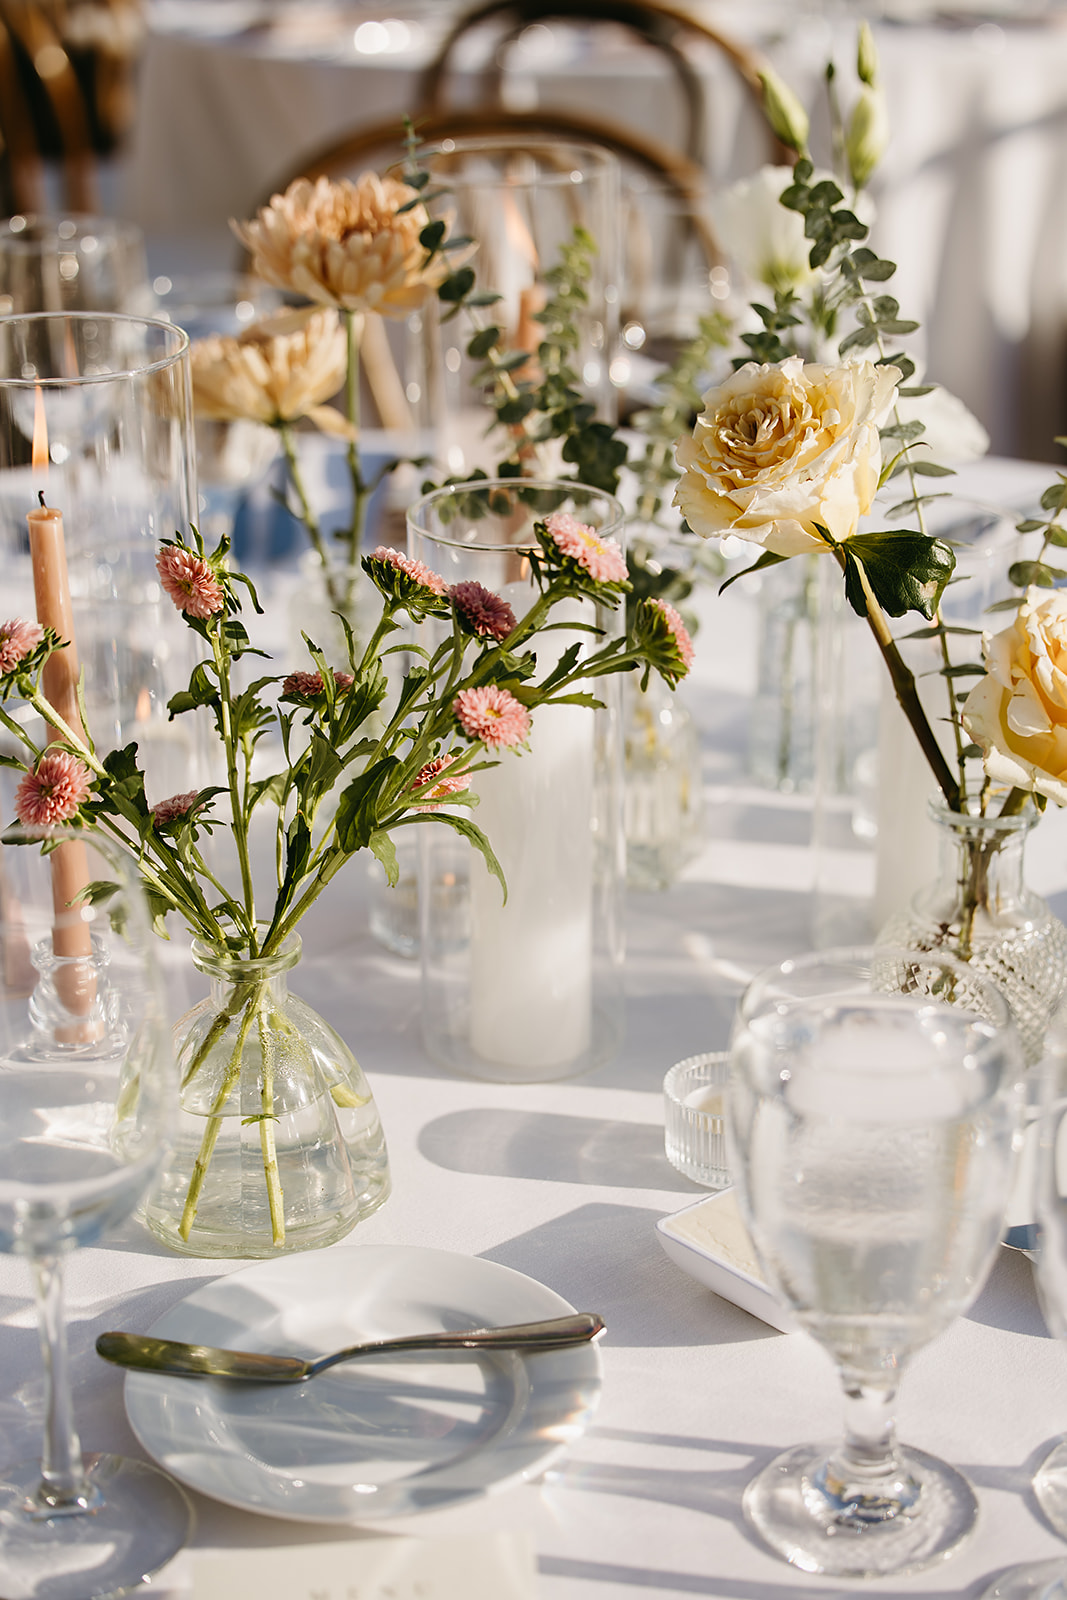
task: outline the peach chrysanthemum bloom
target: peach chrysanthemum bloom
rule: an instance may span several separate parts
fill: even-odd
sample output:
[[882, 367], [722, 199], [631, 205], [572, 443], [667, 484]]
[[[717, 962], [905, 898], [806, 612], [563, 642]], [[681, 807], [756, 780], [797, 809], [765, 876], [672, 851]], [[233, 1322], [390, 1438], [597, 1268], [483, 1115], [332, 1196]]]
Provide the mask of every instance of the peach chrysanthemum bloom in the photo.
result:
[[90, 794], [91, 775], [87, 767], [71, 753], [63, 750], [48, 750], [41, 756], [35, 768], [26, 772], [17, 788], [14, 804], [18, 820], [28, 827], [48, 827], [70, 821]]
[[615, 583], [626, 582], [628, 575], [625, 557], [618, 543], [610, 538], [603, 538], [591, 527], [582, 523], [570, 513], [555, 512], [545, 518], [545, 527], [559, 551], [575, 561], [586, 570], [595, 581]]
[[651, 603], [662, 615], [673, 638], [679, 654], [687, 670], [691, 667], [695, 653], [693, 642], [680, 614], [670, 603], [661, 599], [653, 599]]
[[14, 618], [0, 623], [0, 673], [11, 672], [43, 639], [43, 629], [36, 621]]
[[500, 597], [476, 581], [464, 581], [450, 587], [448, 593], [462, 621], [479, 637], [503, 640], [515, 629], [516, 619], [512, 607]]
[[524, 742], [529, 735], [530, 719], [528, 710], [507, 691], [493, 685], [459, 691], [453, 702], [453, 712], [463, 732], [471, 739], [480, 741], [490, 748], [508, 748]]
[[402, 318], [420, 307], [451, 270], [442, 254], [430, 259], [418, 236], [430, 218], [421, 202], [405, 212], [402, 208], [418, 198], [415, 190], [397, 179], [366, 172], [357, 181], [298, 178], [251, 221], [230, 225], [252, 254], [254, 272], [269, 283], [299, 293], [315, 303], [358, 312], [373, 311], [392, 318]]
[[390, 547], [379, 546], [372, 553], [370, 559], [384, 562], [405, 574], [415, 582], [428, 589], [435, 595], [442, 596], [448, 591], [445, 580], [422, 562], [406, 555]]
[[[284, 679], [281, 694], [311, 699], [323, 693], [324, 686], [321, 673], [303, 670], [291, 673]], [[334, 670], [333, 675], [338, 693], [347, 693], [355, 682], [353, 674]]]
[[158, 827], [174, 822], [187, 815], [194, 807], [198, 799], [198, 791], [188, 791], [173, 796], [157, 803], [151, 809], [154, 823]]
[[420, 798], [420, 803], [416, 809], [421, 811], [430, 809], [432, 803], [441, 801], [450, 795], [467, 790], [471, 781], [471, 773], [462, 773], [451, 777], [443, 775], [456, 758], [453, 754], [442, 754], [426, 763], [409, 786], [409, 790], [417, 790], [428, 784], [434, 783]]
[[179, 610], [195, 618], [204, 619], [219, 612], [224, 607], [224, 594], [216, 576], [208, 562], [185, 548], [169, 545], [163, 547], [157, 555], [156, 564], [162, 586]]
[[325, 403], [343, 387], [347, 368], [347, 339], [336, 311], [306, 309], [278, 312], [257, 322], [237, 336], [213, 335], [193, 342], [190, 353], [194, 406], [198, 420], [248, 420], [274, 426], [306, 417], [324, 432], [350, 438], [354, 430], [341, 412]]

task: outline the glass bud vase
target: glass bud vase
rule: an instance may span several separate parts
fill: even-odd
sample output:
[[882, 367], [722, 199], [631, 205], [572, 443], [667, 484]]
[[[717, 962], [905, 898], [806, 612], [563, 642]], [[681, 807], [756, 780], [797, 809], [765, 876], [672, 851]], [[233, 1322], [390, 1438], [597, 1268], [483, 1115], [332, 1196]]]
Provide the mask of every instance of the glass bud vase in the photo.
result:
[[1045, 1036], [1053, 1011], [1067, 982], [1067, 930], [1042, 898], [1025, 887], [1023, 873], [1024, 841], [1039, 817], [1032, 809], [1007, 817], [959, 814], [931, 801], [930, 813], [940, 832], [940, 871], [934, 884], [915, 895], [908, 911], [892, 916], [879, 933], [879, 942], [928, 951], [943, 950], [982, 968], [999, 986], [1010, 1006], [1023, 1043], [1028, 1066], [1042, 1059]]
[[623, 687], [627, 882], [631, 888], [652, 891], [667, 889], [674, 883], [683, 867], [699, 850], [703, 808], [703, 800], [699, 738], [693, 720], [679, 695], [653, 673], [644, 691], [634, 676]]
[[175, 1046], [181, 1083], [179, 1125], [171, 1154], [145, 1208], [150, 1230], [172, 1250], [199, 1257], [252, 1258], [326, 1246], [340, 1239], [384, 1201], [390, 1191], [386, 1147], [373, 1097], [357, 1061], [336, 1032], [304, 1002], [288, 993], [287, 975], [300, 959], [301, 941], [293, 934], [273, 955], [245, 960], [195, 941], [194, 965], [211, 980], [211, 994], [175, 1024]]

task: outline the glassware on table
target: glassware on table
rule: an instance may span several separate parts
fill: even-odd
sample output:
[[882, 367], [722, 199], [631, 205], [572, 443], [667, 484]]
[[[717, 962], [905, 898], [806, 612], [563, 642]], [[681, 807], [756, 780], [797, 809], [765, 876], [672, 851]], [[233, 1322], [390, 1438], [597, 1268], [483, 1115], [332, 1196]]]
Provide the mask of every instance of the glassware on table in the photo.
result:
[[75, 640], [84, 675], [89, 732], [104, 750], [137, 741], [151, 803], [208, 782], [207, 722], [198, 714], [170, 722], [166, 702], [186, 685], [198, 656], [195, 638], [161, 588], [155, 564], [159, 541], [194, 522], [196, 502], [187, 337], [171, 324], [123, 315], [82, 312], [0, 318], [0, 559], [4, 571], [5, 615], [37, 615], [26, 519], [41, 493], [62, 515]]
[[697, 1183], [715, 1190], [726, 1188], [731, 1182], [726, 1150], [725, 1098], [729, 1072], [729, 1056], [724, 1051], [691, 1056], [673, 1065], [664, 1078], [665, 1154], [674, 1167]]
[[[211, 545], [223, 535], [230, 536], [244, 496], [265, 478], [278, 452], [278, 438], [273, 428], [250, 420], [225, 421], [194, 419], [199, 496], [198, 527]], [[157, 276], [136, 303], [136, 310], [180, 326], [193, 342], [212, 336], [236, 337], [254, 322], [280, 308], [284, 302], [281, 292], [243, 273], [215, 272], [185, 276]]]
[[143, 234], [135, 224], [111, 218], [76, 215], [19, 214], [0, 221], [0, 315], [41, 312], [84, 311], [120, 312], [130, 310], [133, 297], [143, 289], [148, 277]]
[[962, 1314], [980, 1288], [997, 1246], [1010, 1189], [1021, 1104], [1022, 1054], [1007, 1004], [986, 976], [946, 956], [876, 947], [799, 958], [758, 976], [742, 998], [731, 1044], [730, 1151], [742, 1210], [768, 1282], [838, 1366], [846, 1397], [845, 1442], [796, 1446], [767, 1465], [745, 1490], [744, 1514], [768, 1545], [802, 1570], [858, 1578], [916, 1570], [950, 1554], [974, 1525], [978, 1502], [962, 1474], [927, 1453], [896, 1443], [893, 1415], [899, 1375], [911, 1356]]
[[[110, 1454], [83, 1456], [73, 1422], [62, 1285], [62, 1260], [131, 1216], [164, 1155], [177, 1102], [177, 1081], [147, 908], [126, 856], [82, 843], [84, 836], [55, 834], [56, 852], [46, 856], [39, 840], [0, 844], [0, 1249], [25, 1258], [34, 1277], [46, 1380], [43, 1459], [0, 1466], [0, 1593], [77, 1600], [122, 1594], [147, 1580], [184, 1545], [192, 1512], [182, 1491], [156, 1467]], [[70, 906], [71, 895], [90, 878], [116, 884], [108, 900]]]
[[[572, 1077], [609, 1058], [620, 1042], [623, 1022], [621, 897], [625, 870], [619, 676], [598, 678], [595, 691], [603, 709], [564, 704], [541, 707], [534, 716], [528, 751], [474, 775], [478, 825], [487, 834], [508, 883], [507, 902], [479, 856], [448, 827], [419, 827], [418, 832], [423, 1032], [431, 1057], [454, 1070], [491, 1081], [532, 1082]], [[623, 541], [622, 508], [612, 495], [571, 481], [488, 479], [441, 488], [417, 500], [408, 513], [409, 553], [451, 584], [472, 580], [504, 598], [521, 618], [538, 596], [524, 552], [536, 545], [532, 524], [552, 510], [572, 513], [603, 536]], [[577, 600], [559, 608], [551, 630], [536, 640], [537, 674], [546, 674], [568, 647], [614, 636], [623, 624], [620, 613]], [[417, 644], [433, 648], [439, 637], [431, 621], [419, 629]]]

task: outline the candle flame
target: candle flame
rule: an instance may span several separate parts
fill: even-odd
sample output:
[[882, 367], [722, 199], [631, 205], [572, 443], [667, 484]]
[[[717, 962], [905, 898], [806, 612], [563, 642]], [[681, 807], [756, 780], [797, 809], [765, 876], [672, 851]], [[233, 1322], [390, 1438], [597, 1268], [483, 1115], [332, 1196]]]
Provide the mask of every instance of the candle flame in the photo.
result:
[[34, 422], [32, 440], [32, 468], [46, 471], [49, 463], [49, 448], [46, 416], [42, 390], [40, 385], [35, 385]]

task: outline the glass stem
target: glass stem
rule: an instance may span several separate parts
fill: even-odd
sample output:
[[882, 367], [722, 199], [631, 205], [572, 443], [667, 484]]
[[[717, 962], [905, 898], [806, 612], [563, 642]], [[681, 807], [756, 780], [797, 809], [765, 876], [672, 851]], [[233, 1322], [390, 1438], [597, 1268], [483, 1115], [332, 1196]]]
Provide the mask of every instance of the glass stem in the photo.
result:
[[897, 1466], [895, 1438], [895, 1418], [896, 1386], [886, 1389], [874, 1386], [846, 1377], [844, 1381], [845, 1405], [845, 1438], [839, 1454], [853, 1476], [878, 1479], [894, 1472]]
[[84, 1473], [80, 1441], [74, 1427], [61, 1261], [56, 1257], [43, 1257], [33, 1262], [39, 1330], [46, 1380], [46, 1407], [42, 1459], [42, 1477], [35, 1504], [27, 1509], [43, 1517], [89, 1512], [102, 1502], [99, 1491], [88, 1484]]

